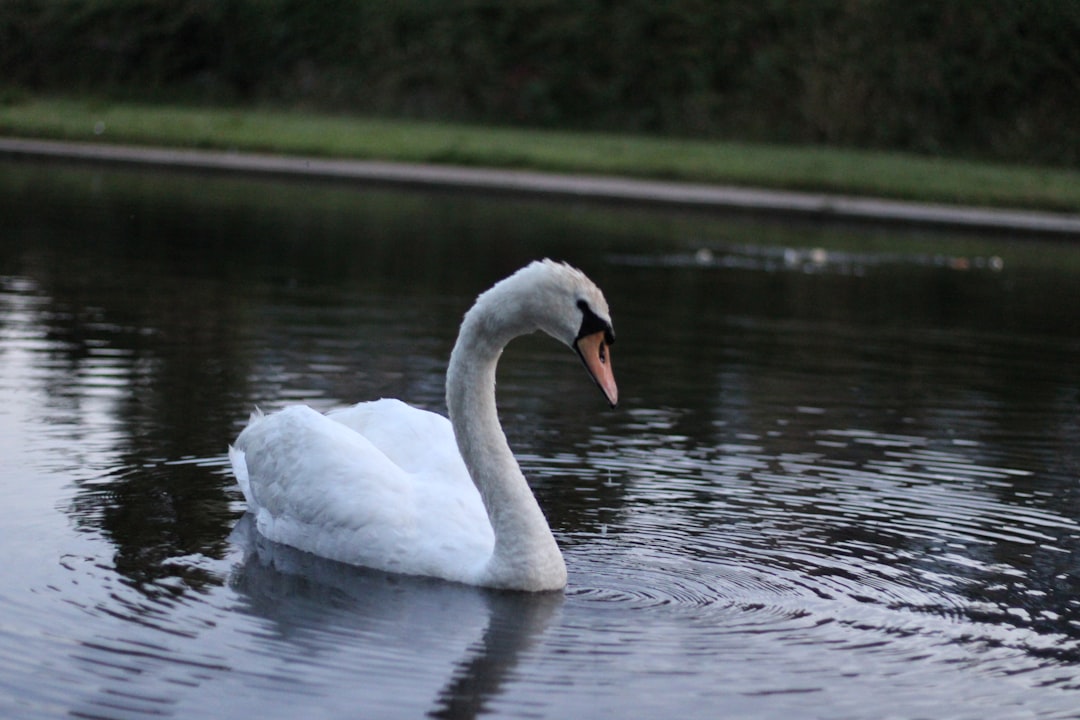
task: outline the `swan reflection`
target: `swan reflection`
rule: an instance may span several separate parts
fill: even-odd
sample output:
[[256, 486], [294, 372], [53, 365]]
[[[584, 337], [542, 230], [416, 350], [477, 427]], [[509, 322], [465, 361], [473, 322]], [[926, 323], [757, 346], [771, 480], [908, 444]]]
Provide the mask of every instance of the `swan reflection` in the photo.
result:
[[[305, 666], [343, 668], [346, 673], [356, 667], [356, 683], [364, 683], [364, 699], [372, 705], [361, 709], [407, 712], [415, 709], [440, 718], [473, 718], [483, 712], [491, 700], [505, 690], [507, 681], [527, 650], [537, 644], [562, 607], [563, 594], [494, 591], [426, 578], [392, 574], [338, 563], [267, 540], [255, 530], [252, 515], [244, 515], [229, 538], [242, 559], [232, 569], [228, 583], [246, 602], [246, 612], [265, 620], [263, 642], [271, 646], [286, 643], [292, 656], [306, 656]], [[360, 644], [367, 647], [367, 662], [350, 666], [349, 652]], [[267, 672], [277, 682], [281, 680], [281, 669]], [[381, 648], [377, 662], [372, 662], [372, 648]]]

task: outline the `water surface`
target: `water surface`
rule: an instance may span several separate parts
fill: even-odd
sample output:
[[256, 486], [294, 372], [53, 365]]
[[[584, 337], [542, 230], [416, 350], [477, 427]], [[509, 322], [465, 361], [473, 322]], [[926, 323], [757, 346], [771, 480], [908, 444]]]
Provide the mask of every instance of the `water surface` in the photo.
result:
[[[1071, 718], [1080, 705], [1080, 253], [1072, 245], [837, 226], [777, 224], [767, 220], [204, 176], [4, 162], [0, 171], [0, 452], [0, 716], [25, 718], [260, 717], [444, 717]], [[251, 409], [303, 401], [321, 409], [388, 395], [441, 412], [444, 367], [461, 316], [477, 293], [530, 259], [563, 258], [585, 269], [606, 291], [619, 335], [613, 360], [623, 403], [610, 412], [572, 354], [548, 338], [523, 338], [509, 348], [500, 367], [499, 402], [508, 435], [564, 550], [570, 577], [566, 593], [540, 596], [498, 593], [338, 565], [261, 541], [249, 528], [224, 455]]]

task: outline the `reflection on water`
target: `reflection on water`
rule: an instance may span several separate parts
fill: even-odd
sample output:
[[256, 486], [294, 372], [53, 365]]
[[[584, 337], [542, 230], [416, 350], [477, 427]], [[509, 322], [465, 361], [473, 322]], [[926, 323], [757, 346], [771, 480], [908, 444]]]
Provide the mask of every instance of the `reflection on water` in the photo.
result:
[[[802, 717], [878, 717], [884, 705], [901, 717], [1074, 717], [1080, 691], [1080, 304], [1075, 301], [1080, 255], [1072, 246], [589, 207], [311, 185], [0, 163], [0, 446], [8, 471], [0, 482], [0, 618], [0, 715], [18, 717], [357, 716], [673, 716]], [[504, 594], [344, 567], [266, 543], [248, 533], [223, 453], [252, 408], [302, 401], [322, 408], [389, 395], [441, 412], [443, 372], [459, 319], [477, 292], [530, 259], [547, 255], [580, 264], [606, 290], [617, 324], [621, 409], [607, 412], [570, 353], [545, 338], [524, 338], [509, 348], [500, 367], [499, 400], [506, 430], [566, 553], [571, 582], [565, 594], [538, 597]]]
[[[367, 711], [375, 715], [398, 713], [418, 716], [430, 709], [433, 717], [478, 717], [515, 667], [520, 655], [540, 637], [564, 601], [559, 593], [528, 594], [495, 592], [421, 578], [397, 576], [346, 566], [265, 541], [254, 530], [251, 516], [244, 515], [233, 534], [232, 540], [244, 553], [244, 560], [230, 572], [230, 585], [245, 599], [245, 611], [267, 619], [274, 636], [304, 650], [305, 654], [333, 656], [345, 632], [364, 645], [376, 641], [384, 650], [365, 655], [366, 664], [386, 664], [381, 670], [389, 684], [371, 688], [365, 704]], [[419, 683], [427, 681], [446, 683], [434, 691], [435, 707], [424, 707], [430, 693], [417, 693]], [[425, 669], [441, 673], [452, 667], [449, 677], [420, 678]], [[403, 673], [412, 664], [417, 672]], [[417, 700], [420, 704], [406, 711]]]

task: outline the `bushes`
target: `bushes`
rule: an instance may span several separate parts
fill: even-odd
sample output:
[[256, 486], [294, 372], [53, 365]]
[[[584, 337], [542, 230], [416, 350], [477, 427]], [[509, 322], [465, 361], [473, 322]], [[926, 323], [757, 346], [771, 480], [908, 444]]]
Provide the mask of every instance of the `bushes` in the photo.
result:
[[1070, 0], [839, 0], [747, 2], [736, 0], [325, 0], [8, 0], [0, 5], [0, 72], [9, 84], [29, 90], [221, 103], [301, 104], [329, 110], [487, 122], [792, 142], [809, 142], [1080, 165], [1080, 61], [1080, 4]]
[[986, 2], [941, 2], [937, 0], [914, 0], [910, 2], [854, 2], [827, 27], [818, 28], [803, 65], [799, 111], [815, 137], [821, 141], [932, 152], [952, 152], [1077, 165], [1080, 161], [1079, 126], [1075, 121], [1080, 102], [1080, 4], [1069, 2], [994, 0]]

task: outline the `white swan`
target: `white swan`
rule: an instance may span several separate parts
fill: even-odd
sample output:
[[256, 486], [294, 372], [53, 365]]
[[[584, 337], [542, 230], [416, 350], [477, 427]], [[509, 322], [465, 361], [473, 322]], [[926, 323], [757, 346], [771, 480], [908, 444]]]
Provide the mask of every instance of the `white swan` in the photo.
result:
[[534, 262], [480, 295], [464, 318], [447, 370], [446, 395], [450, 419], [391, 400], [364, 403], [325, 415], [300, 405], [266, 416], [257, 412], [230, 449], [231, 464], [260, 533], [269, 539], [342, 562], [401, 573], [430, 576], [476, 585], [532, 591], [563, 589], [567, 570], [551, 531], [507, 443], [497, 415], [494, 391], [496, 364], [506, 344], [515, 337], [540, 329], [575, 349], [613, 408], [618, 401], [609, 348], [614, 339], [608, 306], [601, 292], [583, 273], [566, 265], [548, 261]]

